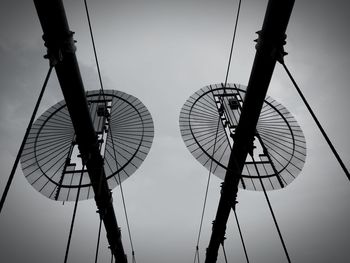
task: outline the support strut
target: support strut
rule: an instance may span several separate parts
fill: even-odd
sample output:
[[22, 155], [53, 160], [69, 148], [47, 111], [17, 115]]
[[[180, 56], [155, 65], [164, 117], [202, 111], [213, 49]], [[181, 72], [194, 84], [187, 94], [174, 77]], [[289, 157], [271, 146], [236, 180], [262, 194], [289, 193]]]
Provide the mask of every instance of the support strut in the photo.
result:
[[73, 33], [69, 28], [62, 0], [34, 0], [35, 5], [44, 34], [43, 37], [47, 51], [47, 58], [54, 63], [56, 72], [76, 135], [76, 140], [84, 163], [85, 163], [91, 182], [94, 191], [96, 204], [105, 227], [109, 244], [112, 252], [117, 262], [123, 263], [127, 263], [127, 259], [123, 247], [121, 239], [121, 233], [118, 226], [112, 202], [112, 195], [108, 185], [104, 169], [103, 159], [99, 150], [98, 138], [93, 125], [89, 111], [84, 88], [75, 52], [76, 49], [73, 38]]
[[255, 134], [257, 123], [278, 56], [282, 52], [286, 37], [285, 33], [295, 0], [269, 0], [262, 28], [258, 33], [259, 37], [256, 46], [256, 53], [239, 122], [235, 134], [235, 138], [226, 173], [224, 183], [222, 184], [221, 195], [215, 219], [213, 223], [212, 233], [206, 255], [205, 263], [215, 263], [217, 260], [219, 246], [223, 241], [225, 237], [226, 225], [230, 214], [231, 208], [235, 209], [238, 187], [245, 161], [247, 157], [249, 148], [253, 141]]

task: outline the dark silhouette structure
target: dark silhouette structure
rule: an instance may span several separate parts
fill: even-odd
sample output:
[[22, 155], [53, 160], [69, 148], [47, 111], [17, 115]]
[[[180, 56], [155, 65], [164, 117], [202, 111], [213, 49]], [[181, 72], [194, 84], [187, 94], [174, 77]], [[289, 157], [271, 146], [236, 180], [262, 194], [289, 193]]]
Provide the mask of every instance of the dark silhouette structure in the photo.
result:
[[285, 33], [292, 10], [294, 4], [294, 0], [278, 1], [280, 0], [271, 0], [269, 1], [262, 28], [259, 32], [259, 36], [256, 47], [257, 51], [255, 57], [239, 122], [236, 129], [235, 140], [227, 168], [227, 172], [225, 178], [215, 220], [213, 224], [212, 234], [207, 251], [205, 263], [211, 263], [216, 262], [218, 250], [220, 245], [224, 240], [226, 225], [231, 209], [235, 209], [238, 186], [246, 158], [250, 150], [254, 137], [258, 120], [277, 59], [283, 50], [283, 46], [285, 42]]
[[[236, 131], [246, 93], [246, 87], [238, 84], [216, 84], [204, 87], [192, 95], [185, 103], [180, 114], [180, 129], [184, 142], [194, 157], [211, 172], [223, 180], [227, 171], [227, 167], [231, 152], [232, 146], [236, 139]], [[249, 152], [242, 171], [239, 187], [250, 190], [262, 190], [261, 179], [266, 189], [271, 190], [283, 188], [293, 181], [300, 172], [304, 164], [306, 155], [306, 142], [302, 131], [297, 122], [285, 107], [267, 95], [257, 124], [254, 140], [250, 145]]]
[[[222, 185], [221, 194], [215, 220], [213, 222], [212, 233], [206, 255], [205, 263], [212, 263], [216, 262], [220, 245], [224, 244], [226, 227], [231, 210], [235, 210], [237, 193], [239, 184], [244, 188], [249, 180], [243, 180], [250, 177], [252, 185], [247, 188], [256, 188], [254, 180], [259, 182], [267, 200], [289, 263], [290, 259], [265, 189], [263, 179], [270, 180], [272, 188], [283, 188], [287, 182], [280, 172], [286, 171], [294, 176], [295, 172], [290, 171], [288, 167], [291, 163], [300, 171], [305, 158], [305, 142], [300, 128], [288, 122], [289, 114], [285, 112], [269, 98], [265, 100], [266, 95], [276, 62], [284, 53], [283, 47], [286, 39], [285, 31], [294, 5], [294, 0], [281, 1], [277, 0], [269, 0], [262, 28], [258, 33], [259, 37], [256, 46], [256, 53], [247, 89], [243, 91], [240, 87], [232, 85], [227, 86], [226, 82], [220, 86], [215, 85], [204, 88], [195, 94], [185, 103], [180, 116], [180, 124], [185, 142], [193, 155], [212, 172], [224, 170], [225, 176]], [[284, 138], [283, 132], [276, 136], [278, 140], [285, 139], [287, 147], [277, 145], [281, 142], [271, 143], [257, 132], [257, 125], [261, 114], [262, 121], [266, 116], [266, 104], [274, 111], [266, 117], [279, 125], [284, 126], [289, 138]], [[284, 164], [272, 153], [278, 148], [289, 151]], [[258, 156], [260, 160], [256, 162], [254, 139], [258, 141], [262, 153]], [[229, 158], [225, 148], [221, 149], [220, 140], [227, 140], [227, 147], [231, 141], [232, 148], [228, 147]], [[301, 139], [297, 144], [293, 134], [300, 132]], [[252, 175], [248, 170], [250, 165], [257, 173]], [[226, 151], [226, 163], [222, 163]], [[246, 160], [249, 154], [251, 162]], [[270, 166], [267, 170], [264, 162]], [[271, 128], [271, 122], [266, 126]], [[275, 126], [275, 136], [278, 130]], [[295, 151], [297, 145], [299, 153]], [[295, 156], [298, 157], [292, 161]]]
[[62, 1], [58, 0], [51, 1], [39, 0], [34, 1], [44, 34], [43, 38], [48, 51], [48, 58], [55, 63], [55, 68], [73, 125], [76, 135], [76, 139], [83, 161], [86, 166], [95, 195], [95, 199], [98, 210], [102, 213], [102, 218], [106, 229], [108, 241], [115, 257], [118, 261], [126, 263], [127, 261], [121, 239], [121, 233], [117, 223], [112, 203], [111, 193], [107, 183], [105, 173], [103, 167], [103, 160], [100, 153], [97, 135], [93, 126], [85, 96], [84, 88], [75, 54], [75, 47], [73, 37], [73, 32], [69, 30]]
[[[61, 201], [71, 201], [76, 199], [78, 189], [80, 190], [79, 199], [82, 200], [94, 197], [93, 187], [87, 169], [83, 169], [74, 129], [65, 101], [63, 100], [51, 107], [36, 120], [31, 129], [22, 154], [21, 161], [23, 172], [29, 183], [38, 191], [48, 198]], [[104, 168], [109, 189], [112, 189], [119, 185], [136, 171], [146, 157], [151, 146], [154, 131], [152, 118], [146, 107], [136, 98], [121, 91], [107, 90], [102, 93], [98, 90], [85, 92], [93, 125], [98, 137], [99, 150], [104, 162]], [[79, 178], [82, 173], [82, 182], [79, 184]]]
[[[13, 168], [3, 196], [0, 202], [0, 213], [21, 154], [21, 161], [24, 174], [29, 182], [34, 188], [47, 197], [57, 201], [76, 201], [66, 254], [65, 263], [67, 259], [78, 199], [88, 199], [94, 197], [100, 218], [100, 222], [96, 255], [97, 260], [99, 241], [103, 221], [111, 251], [117, 262], [123, 263], [127, 262], [118, 225], [113, 207], [111, 189], [119, 185], [139, 167], [149, 152], [154, 134], [154, 130], [152, 118], [146, 107], [136, 98], [123, 92], [103, 89], [94, 42], [93, 46], [102, 90], [85, 92], [75, 52], [74, 34], [69, 28], [63, 5], [62, 0], [34, 0], [35, 5], [44, 34], [43, 38], [48, 51], [46, 57], [50, 62], [50, 68], [44, 87], [54, 67], [65, 99], [51, 107], [33, 123], [34, 119], [43, 91], [40, 96], [31, 121]], [[220, 244], [224, 248], [226, 225], [232, 208], [235, 215], [247, 260], [249, 262], [236, 212], [238, 187], [251, 190], [263, 191], [267, 201], [288, 261], [291, 262], [268, 197], [265, 191], [284, 188], [295, 179], [302, 169], [306, 158], [306, 143], [302, 130], [287, 109], [266, 94], [277, 61], [283, 65], [322, 132], [344, 171], [349, 179], [349, 173], [310, 108], [283, 61], [286, 30], [295, 0], [269, 0], [262, 28], [258, 33], [255, 58], [249, 81], [248, 86], [227, 83], [241, 2], [239, 4], [225, 83], [206, 86], [195, 93], [187, 100], [180, 113], [180, 125], [181, 133], [186, 145], [194, 157], [212, 173], [223, 179], [221, 194], [209, 244], [206, 253], [206, 263], [216, 263]], [[91, 38], [93, 38], [90, 20], [88, 16]], [[132, 242], [130, 237], [133, 259], [134, 253]], [[84, 0], [87, 13], [87, 4]], [[203, 209], [201, 225], [203, 221]], [[224, 254], [227, 263], [225, 249]]]
[[[80, 189], [85, 188], [85, 193], [81, 198], [88, 198], [92, 196], [89, 190], [92, 189], [100, 217], [104, 224], [110, 248], [117, 262], [126, 263], [127, 259], [124, 250], [112, 202], [112, 195], [107, 179], [114, 179], [114, 186], [119, 184], [139, 166], [147, 154], [152, 142], [153, 134], [153, 122], [149, 113], [142, 103], [135, 98], [122, 92], [104, 91], [85, 93], [75, 53], [76, 49], [73, 38], [73, 33], [69, 28], [62, 1], [58, 0], [49, 1], [43, 0], [34, 0], [35, 5], [44, 34], [43, 38], [48, 51], [46, 56], [54, 67], [65, 99], [51, 108], [38, 119], [31, 131], [33, 136], [29, 140], [22, 159], [24, 166], [24, 172], [28, 177], [38, 170], [43, 173], [30, 182], [40, 191], [51, 198], [58, 200], [71, 200], [69, 192], [78, 192], [72, 197], [79, 197]], [[52, 147], [48, 149], [40, 148], [40, 140], [52, 136], [56, 138], [50, 144], [58, 143], [64, 150], [56, 154], [57, 162], [53, 161], [51, 155], [56, 149]], [[116, 144], [113, 140], [120, 133], [125, 134], [134, 128], [133, 138], [122, 145]], [[76, 160], [71, 160], [75, 145], [77, 145], [82, 164], [80, 170], [75, 170]], [[45, 186], [40, 183], [36, 185], [42, 177], [46, 180]], [[110, 166], [107, 174], [104, 168], [105, 164]], [[108, 156], [101, 156], [103, 147]], [[70, 238], [69, 238], [65, 261], [67, 258]], [[72, 224], [73, 225], [76, 208], [75, 206]], [[70, 182], [64, 178], [70, 175]], [[80, 180], [76, 180], [78, 174], [81, 174]], [[119, 112], [123, 112], [124, 116], [120, 117]], [[119, 154], [124, 150], [123, 157]], [[64, 135], [56, 134], [62, 131]], [[58, 170], [62, 173], [56, 175]], [[41, 160], [37, 155], [42, 155]], [[101, 146], [105, 140], [105, 146]]]

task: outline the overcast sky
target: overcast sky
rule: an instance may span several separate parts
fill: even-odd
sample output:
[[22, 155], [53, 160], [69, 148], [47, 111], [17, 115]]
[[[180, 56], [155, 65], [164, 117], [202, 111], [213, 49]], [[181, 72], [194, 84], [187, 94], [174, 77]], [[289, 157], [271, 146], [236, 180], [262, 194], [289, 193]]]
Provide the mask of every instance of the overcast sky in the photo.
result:
[[[204, 86], [224, 81], [238, 1], [180, 0], [106, 0], [89, 1], [89, 6], [105, 89], [117, 89], [137, 97], [146, 105], [153, 117], [155, 128], [155, 137], [150, 153], [142, 165], [123, 185], [136, 255], [137, 263], [169, 262], [189, 262], [193, 260], [208, 172], [188, 151], [181, 138], [178, 123], [180, 109], [189, 96]], [[350, 240], [350, 184], [335, 160], [282, 68], [277, 64], [268, 94], [287, 108], [295, 117], [305, 134], [307, 145], [307, 157], [303, 171], [287, 188], [269, 193], [270, 198], [288, 249], [292, 262], [350, 262], [349, 244]], [[350, 167], [350, 148], [348, 116], [350, 109], [349, 70], [350, 66], [348, 26], [350, 22], [348, 1], [297, 1], [287, 31], [286, 62], [347, 166]], [[48, 62], [42, 58], [45, 53], [40, 24], [32, 1], [15, 0], [0, 3], [0, 166], [0, 192], [2, 193], [48, 67]], [[29, 185], [19, 167], [0, 218], [0, 262], [63, 262], [73, 207], [73, 202], [64, 204], [47, 199]], [[287, 262], [264, 197], [263, 193], [239, 190], [237, 210], [251, 263]], [[255, 51], [255, 32], [260, 29], [268, 1], [256, 0], [243, 0], [229, 82], [247, 85]], [[64, 0], [70, 29], [76, 32], [77, 54], [86, 91], [99, 88], [83, 1]], [[93, 262], [98, 228], [98, 217], [94, 200], [80, 201], [68, 262]], [[203, 261], [217, 207], [221, 181], [212, 176], [200, 247], [201, 257]], [[234, 219], [230, 216], [227, 232], [226, 249], [229, 262], [245, 262], [244, 256]], [[123, 236], [123, 243], [130, 261], [130, 250], [119, 188], [113, 190], [114, 206]], [[40, 114], [63, 98], [54, 73], [40, 108]], [[103, 231], [99, 262], [109, 262], [110, 255]]]

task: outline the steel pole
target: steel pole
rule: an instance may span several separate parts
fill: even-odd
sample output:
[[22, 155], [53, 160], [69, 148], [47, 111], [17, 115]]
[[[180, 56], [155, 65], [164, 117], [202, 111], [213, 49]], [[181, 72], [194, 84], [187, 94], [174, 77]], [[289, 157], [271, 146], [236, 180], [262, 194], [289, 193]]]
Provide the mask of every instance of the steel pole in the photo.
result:
[[75, 52], [76, 49], [73, 38], [73, 32], [70, 31], [67, 20], [63, 4], [61, 0], [34, 0], [35, 5], [44, 34], [43, 37], [47, 51], [47, 56], [55, 67], [56, 72], [63, 94], [76, 134], [76, 138], [80, 153], [85, 164], [91, 181], [95, 196], [96, 205], [103, 221], [107, 233], [107, 237], [111, 250], [115, 257], [116, 261], [123, 263], [127, 262], [121, 239], [121, 233], [118, 226], [112, 202], [112, 195], [107, 182], [103, 164], [103, 159], [100, 153], [98, 139], [91, 118], [89, 111], [84, 88]]
[[262, 28], [258, 33], [259, 37], [256, 46], [256, 53], [241, 113], [241, 116], [235, 134], [235, 138], [224, 181], [222, 185], [221, 194], [215, 220], [213, 221], [212, 233], [206, 255], [205, 263], [215, 263], [217, 260], [219, 246], [224, 242], [227, 220], [228, 220], [231, 209], [235, 209], [238, 187], [245, 161], [254, 139], [257, 123], [278, 56], [282, 52], [286, 37], [285, 33], [295, 0], [269, 0]]

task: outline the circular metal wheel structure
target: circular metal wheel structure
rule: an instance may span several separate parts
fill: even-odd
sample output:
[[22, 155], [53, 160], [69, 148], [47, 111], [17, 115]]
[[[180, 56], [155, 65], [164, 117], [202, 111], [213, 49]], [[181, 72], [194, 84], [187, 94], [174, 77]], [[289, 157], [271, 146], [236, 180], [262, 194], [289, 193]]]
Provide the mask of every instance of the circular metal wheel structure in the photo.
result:
[[[67, 201], [75, 200], [79, 186], [79, 178], [83, 174], [79, 199], [82, 200], [92, 198], [94, 194], [87, 171], [83, 168], [78, 148], [75, 142], [75, 133], [64, 99], [51, 107], [36, 120], [32, 127], [21, 158], [21, 163], [24, 175], [28, 181], [37, 191], [54, 200]], [[85, 92], [91, 116], [95, 130], [98, 136], [101, 154], [104, 160], [104, 168], [110, 190], [114, 188], [136, 171], [148, 154], [153, 140], [154, 132], [153, 120], [149, 112], [142, 102], [133, 96], [120, 91], [110, 90], [105, 90], [103, 96], [99, 90]]]
[[[180, 113], [180, 129], [183, 140], [191, 153], [199, 162], [219, 178], [224, 179], [226, 174], [226, 169], [235, 137], [235, 129], [238, 123], [246, 91], [246, 87], [242, 85], [228, 84], [224, 88], [221, 83], [204, 87], [192, 95], [183, 106]], [[242, 178], [239, 185], [242, 188], [252, 190], [262, 190], [259, 176], [267, 190], [280, 189], [289, 184], [301, 172], [306, 156], [306, 144], [303, 132], [294, 118], [284, 106], [267, 96], [264, 102], [257, 126], [254, 141], [250, 148], [242, 173]]]

